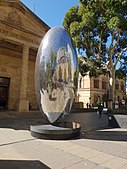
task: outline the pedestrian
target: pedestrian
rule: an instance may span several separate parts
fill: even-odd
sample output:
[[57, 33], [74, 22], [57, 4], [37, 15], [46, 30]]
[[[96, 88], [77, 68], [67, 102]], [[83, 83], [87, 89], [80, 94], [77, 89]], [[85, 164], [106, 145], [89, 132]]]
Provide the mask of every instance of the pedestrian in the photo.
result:
[[88, 110], [88, 108], [89, 104], [87, 103], [86, 105]]
[[99, 114], [99, 118], [101, 118], [102, 114], [103, 106], [102, 104], [99, 104], [98, 109]]
[[89, 108], [91, 109], [91, 104], [89, 104]]

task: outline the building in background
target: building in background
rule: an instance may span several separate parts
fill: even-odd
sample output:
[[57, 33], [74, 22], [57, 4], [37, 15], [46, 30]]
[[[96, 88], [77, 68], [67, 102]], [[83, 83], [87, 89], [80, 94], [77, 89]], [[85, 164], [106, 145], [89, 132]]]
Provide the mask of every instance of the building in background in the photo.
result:
[[[83, 107], [86, 107], [95, 106], [99, 103], [102, 103], [104, 107], [107, 107], [108, 94], [109, 88], [109, 81], [108, 76], [104, 75], [102, 75], [98, 77], [91, 77], [90, 79], [89, 75], [85, 76], [84, 77], [79, 74], [78, 87], [78, 89], [76, 101], [79, 102], [83, 102]], [[118, 79], [116, 79], [115, 87], [115, 91], [114, 100], [116, 104], [121, 104], [125, 101], [122, 101], [125, 99], [126, 91], [125, 80], [116, 78]]]
[[32, 12], [22, 3], [18, 0], [0, 0], [0, 109], [5, 109], [23, 111], [28, 111], [30, 107], [32, 109], [36, 109], [37, 105], [35, 93], [34, 81], [34, 77], [35, 61], [37, 53], [38, 48], [41, 40], [47, 31], [51, 28], [40, 19]]

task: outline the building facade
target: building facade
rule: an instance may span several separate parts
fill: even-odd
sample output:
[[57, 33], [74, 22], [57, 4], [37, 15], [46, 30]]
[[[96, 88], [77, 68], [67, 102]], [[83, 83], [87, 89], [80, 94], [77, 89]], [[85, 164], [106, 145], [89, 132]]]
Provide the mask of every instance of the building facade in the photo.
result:
[[[80, 75], [79, 74], [78, 87], [77, 97], [76, 101], [79, 102], [83, 102], [83, 107], [87, 107], [87, 105], [94, 106], [95, 104], [95, 106], [99, 103], [103, 103], [104, 107], [107, 107], [107, 103], [109, 87], [109, 80], [108, 76], [104, 75], [102, 75], [96, 78], [94, 77], [90, 78], [89, 75], [83, 77]], [[125, 87], [125, 80], [116, 78], [115, 87], [114, 99], [115, 103], [121, 104], [120, 103], [124, 102], [125, 97], [126, 93]]]
[[22, 3], [18, 0], [0, 0], [0, 109], [5, 109], [23, 111], [27, 111], [30, 109], [37, 109], [37, 105], [35, 93], [34, 79], [34, 75], [35, 63], [37, 52], [41, 40], [45, 34], [50, 28], [50, 27], [41, 20]]

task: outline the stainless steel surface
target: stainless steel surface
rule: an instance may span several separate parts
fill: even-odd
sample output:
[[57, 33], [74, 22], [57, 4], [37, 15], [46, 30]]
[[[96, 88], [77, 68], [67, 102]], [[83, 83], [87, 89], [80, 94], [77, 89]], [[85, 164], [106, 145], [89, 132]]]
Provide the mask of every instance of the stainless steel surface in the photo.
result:
[[72, 42], [68, 34], [64, 28], [62, 27], [54, 27], [49, 30], [43, 38], [39, 48], [36, 61], [35, 72], [35, 85], [37, 100], [41, 111], [46, 117], [50, 123], [53, 123], [57, 121], [62, 121], [69, 113], [71, 109], [75, 96], [77, 88], [78, 74], [78, 65], [76, 52], [72, 44]]

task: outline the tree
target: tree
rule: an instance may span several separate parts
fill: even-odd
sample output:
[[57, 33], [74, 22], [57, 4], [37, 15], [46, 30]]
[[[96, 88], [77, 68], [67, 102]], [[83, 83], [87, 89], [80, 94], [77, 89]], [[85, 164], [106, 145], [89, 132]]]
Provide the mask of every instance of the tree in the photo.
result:
[[[103, 70], [109, 73], [109, 99], [114, 100], [115, 78], [115, 74], [117, 69], [119, 65], [125, 64], [125, 62], [127, 55], [127, 0], [79, 0], [80, 5], [78, 6], [71, 7], [69, 11], [65, 15], [63, 25], [68, 32], [72, 38], [76, 47], [80, 53], [84, 51], [85, 55], [84, 58], [85, 62], [80, 61], [79, 66], [81, 66], [80, 69], [85, 75], [85, 70], [91, 69], [97, 70], [96, 67], [98, 67], [98, 71], [102, 72]], [[127, 61], [126, 64], [127, 66]]]

